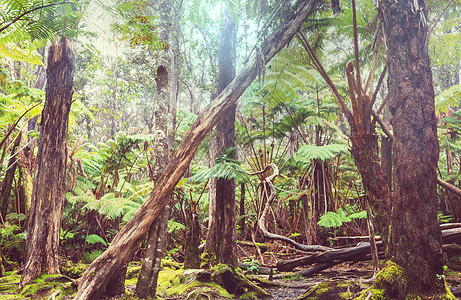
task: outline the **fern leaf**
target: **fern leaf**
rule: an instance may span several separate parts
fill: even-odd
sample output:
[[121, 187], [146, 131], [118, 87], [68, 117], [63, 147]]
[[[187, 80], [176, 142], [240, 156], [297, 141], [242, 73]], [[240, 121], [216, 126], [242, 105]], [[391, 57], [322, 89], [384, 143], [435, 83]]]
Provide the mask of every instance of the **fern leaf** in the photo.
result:
[[89, 234], [86, 238], [86, 243], [91, 244], [101, 243], [102, 244], [105, 246], [107, 246], [107, 244], [99, 235], [93, 234]]

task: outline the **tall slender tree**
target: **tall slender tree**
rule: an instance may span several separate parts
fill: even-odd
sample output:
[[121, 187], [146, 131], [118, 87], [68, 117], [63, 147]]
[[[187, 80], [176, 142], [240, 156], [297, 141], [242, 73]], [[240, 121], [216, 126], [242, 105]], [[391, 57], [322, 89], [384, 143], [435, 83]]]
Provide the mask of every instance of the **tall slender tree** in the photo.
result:
[[[169, 45], [171, 25], [171, 1], [166, 0], [157, 3], [158, 7], [156, 9], [160, 14], [159, 37], [164, 45], [159, 53], [157, 61], [156, 87], [158, 95], [157, 106], [155, 113], [155, 129], [156, 139], [155, 143], [156, 151], [155, 160], [156, 164], [154, 178], [154, 183], [159, 177], [159, 172], [167, 165], [168, 159], [168, 108], [170, 99], [173, 95], [170, 90], [170, 83], [169, 79], [170, 69], [170, 54]], [[161, 261], [164, 256], [166, 244], [167, 232], [167, 226], [169, 214], [169, 207], [167, 204], [163, 209], [159, 217], [150, 227], [147, 240], [147, 248], [136, 287], [136, 293], [139, 297], [144, 298], [155, 296], [157, 282]]]
[[50, 274], [59, 274], [58, 252], [60, 237], [61, 221], [66, 185], [65, 178], [67, 155], [67, 143], [68, 123], [73, 91], [73, 78], [75, 59], [75, 44], [70, 38], [65, 38], [51, 45], [48, 51], [47, 78], [45, 104], [41, 119], [41, 127], [38, 145], [37, 161], [33, 186], [32, 204], [30, 210], [25, 257], [26, 261], [25, 268], [20, 281], [19, 291], [29, 282], [37, 277], [44, 271]]
[[[236, 247], [235, 206], [235, 179], [217, 178], [216, 183], [216, 188], [212, 190], [216, 193], [211, 199], [217, 203], [210, 204], [210, 209], [211, 221], [206, 243], [206, 252], [209, 258], [209, 264], [225, 263], [233, 266], [237, 266], [237, 260], [235, 251]], [[222, 92], [227, 85], [232, 81], [236, 73], [235, 65], [236, 51], [236, 40], [237, 26], [226, 11], [224, 14], [220, 40], [218, 59], [218, 93]], [[236, 143], [235, 138], [235, 122], [236, 104], [234, 103], [218, 123], [216, 128], [217, 136], [217, 155], [222, 154], [226, 148], [235, 147]]]

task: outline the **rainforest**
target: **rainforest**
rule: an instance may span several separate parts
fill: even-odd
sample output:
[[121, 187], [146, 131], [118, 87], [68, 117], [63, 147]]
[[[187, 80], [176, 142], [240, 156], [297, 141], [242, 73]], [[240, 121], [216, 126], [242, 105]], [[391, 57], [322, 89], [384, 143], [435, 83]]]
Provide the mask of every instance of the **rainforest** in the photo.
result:
[[0, 299], [398, 299], [460, 299], [461, 295], [461, 159], [461, 2], [457, 0], [245, 0], [0, 0]]

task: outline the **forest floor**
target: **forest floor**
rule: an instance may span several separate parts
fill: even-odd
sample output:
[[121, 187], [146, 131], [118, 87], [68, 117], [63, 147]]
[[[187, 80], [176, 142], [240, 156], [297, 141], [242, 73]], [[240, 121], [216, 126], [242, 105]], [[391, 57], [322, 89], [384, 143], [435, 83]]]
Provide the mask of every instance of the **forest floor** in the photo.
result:
[[[360, 262], [358, 263], [344, 263], [323, 271], [309, 278], [305, 278], [298, 276], [294, 273], [289, 273], [284, 277], [271, 280], [271, 285], [261, 284], [262, 279], [267, 280], [268, 275], [248, 275], [253, 281], [264, 287], [262, 288], [271, 295], [266, 299], [279, 299], [283, 300], [294, 299], [353, 299], [353, 296], [357, 296], [360, 291], [367, 288], [370, 284], [370, 279], [373, 274], [370, 262]], [[0, 278], [0, 299], [71, 299], [75, 296], [75, 292], [70, 285], [69, 278], [64, 276], [48, 275], [44, 275], [29, 286], [21, 293], [17, 293], [16, 289], [18, 285], [20, 276], [17, 274], [11, 274], [7, 277]], [[134, 264], [129, 273], [126, 283], [126, 294], [120, 297], [104, 298], [106, 300], [120, 300], [137, 299], [133, 296], [135, 285], [138, 265]], [[461, 271], [456, 271], [448, 268], [445, 276], [448, 285], [457, 298], [461, 300]], [[186, 297], [174, 296], [165, 294], [166, 290], [162, 290], [158, 295], [160, 299], [186, 299]], [[332, 287], [330, 296], [324, 295], [320, 296], [322, 290], [323, 292], [326, 286]], [[212, 297], [212, 299], [226, 299], [226, 297]], [[315, 296], [319, 293], [319, 297]]]
[[[274, 272], [273, 279], [269, 281], [269, 275], [256, 273], [256, 266], [274, 267], [277, 262], [282, 259], [289, 259], [304, 255], [279, 245], [269, 246], [259, 255], [252, 246], [242, 244], [239, 248], [239, 260], [254, 268], [244, 272], [250, 280], [270, 295], [267, 299], [330, 299], [354, 299], [359, 292], [369, 287], [373, 274], [371, 262], [345, 262], [306, 278], [296, 273], [303, 268], [299, 268], [287, 273], [280, 273]], [[78, 278], [87, 266], [83, 264], [75, 264], [68, 261], [62, 264], [62, 272], [65, 276], [49, 275], [44, 275], [25, 288], [21, 293], [16, 293], [20, 277], [16, 271], [8, 272], [8, 276], [0, 278], [0, 299], [54, 299], [72, 299], [76, 292], [71, 286], [72, 279]], [[210, 272], [202, 270], [183, 271], [179, 253], [175, 260], [163, 260], [163, 270], [159, 277], [158, 295], [160, 299], [188, 299], [185, 294], [192, 295], [190, 291], [183, 288], [191, 283], [190, 278], [201, 272]], [[461, 300], [461, 256], [450, 259], [445, 275], [446, 282], [456, 297]], [[125, 283], [126, 291], [122, 297], [106, 298], [104, 300], [113, 300], [117, 299], [128, 300], [138, 299], [134, 296], [134, 290], [140, 267], [139, 262], [133, 262], [129, 266]], [[224, 288], [212, 291], [210, 296], [200, 297], [210, 291], [210, 284], [203, 284], [206, 288], [198, 291], [198, 297], [188, 297], [192, 299], [240, 299], [243, 297], [228, 294]], [[254, 261], [254, 257], [259, 257], [262, 263]], [[177, 278], [183, 276], [182, 280]]]

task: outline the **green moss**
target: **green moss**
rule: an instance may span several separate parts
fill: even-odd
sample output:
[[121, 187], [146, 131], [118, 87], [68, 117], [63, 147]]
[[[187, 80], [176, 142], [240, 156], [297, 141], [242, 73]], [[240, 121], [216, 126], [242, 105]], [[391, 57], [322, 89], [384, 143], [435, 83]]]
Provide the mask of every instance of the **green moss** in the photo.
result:
[[180, 285], [181, 284], [180, 280], [183, 270], [173, 270], [168, 268], [164, 268], [164, 270], [160, 271], [159, 274], [157, 290], [159, 292], [164, 292], [168, 289], [174, 286]]
[[137, 278], [139, 275], [141, 268], [141, 266], [139, 265], [135, 266], [129, 266], [127, 269], [126, 275], [126, 279], [130, 279]]
[[133, 278], [129, 278], [125, 279], [125, 286], [130, 285], [136, 284], [138, 279], [139, 278], [135, 277]]
[[320, 300], [343, 299], [350, 299], [351, 295], [360, 291], [361, 287], [353, 282], [348, 281], [344, 282], [330, 281], [325, 281], [311, 288], [305, 293], [297, 298], [299, 300]]
[[82, 276], [85, 270], [87, 269], [88, 265], [81, 262], [75, 263], [69, 260], [63, 260], [60, 266], [60, 270], [62, 274], [74, 279], [76, 279]]
[[418, 291], [413, 290], [408, 282], [404, 269], [391, 261], [387, 261], [384, 269], [377, 275], [376, 280], [372, 286], [361, 293], [357, 300], [362, 300], [366, 299], [371, 291], [372, 295], [371, 300], [399, 299], [414, 300], [438, 299], [443, 300], [452, 300], [456, 299], [446, 285], [444, 279], [439, 282], [444, 287], [440, 286], [442, 292], [438, 294], [427, 296]]
[[239, 297], [239, 299], [248, 299], [255, 300], [259, 299], [258, 295], [256, 294], [258, 293], [252, 292], [248, 292], [244, 294]]
[[247, 279], [243, 274], [225, 265], [218, 265], [212, 270], [173, 270], [166, 268], [158, 274], [159, 276], [157, 292], [159, 296], [173, 297], [186, 295], [190, 299], [223, 299], [231, 299], [235, 298], [244, 299], [261, 299], [269, 294]]
[[170, 259], [163, 259], [161, 263], [162, 267], [167, 267], [171, 269], [177, 269], [175, 270], [183, 269], [183, 265]]
[[205, 269], [215, 264], [216, 260], [216, 255], [217, 254], [204, 251], [201, 256], [200, 261], [201, 261], [200, 268]]
[[222, 286], [230, 293], [239, 297], [249, 292], [253, 292], [260, 298], [264, 297], [269, 296], [267, 292], [262, 289], [249, 280], [240, 272], [226, 265], [220, 264], [215, 267], [212, 276], [212, 281]]

